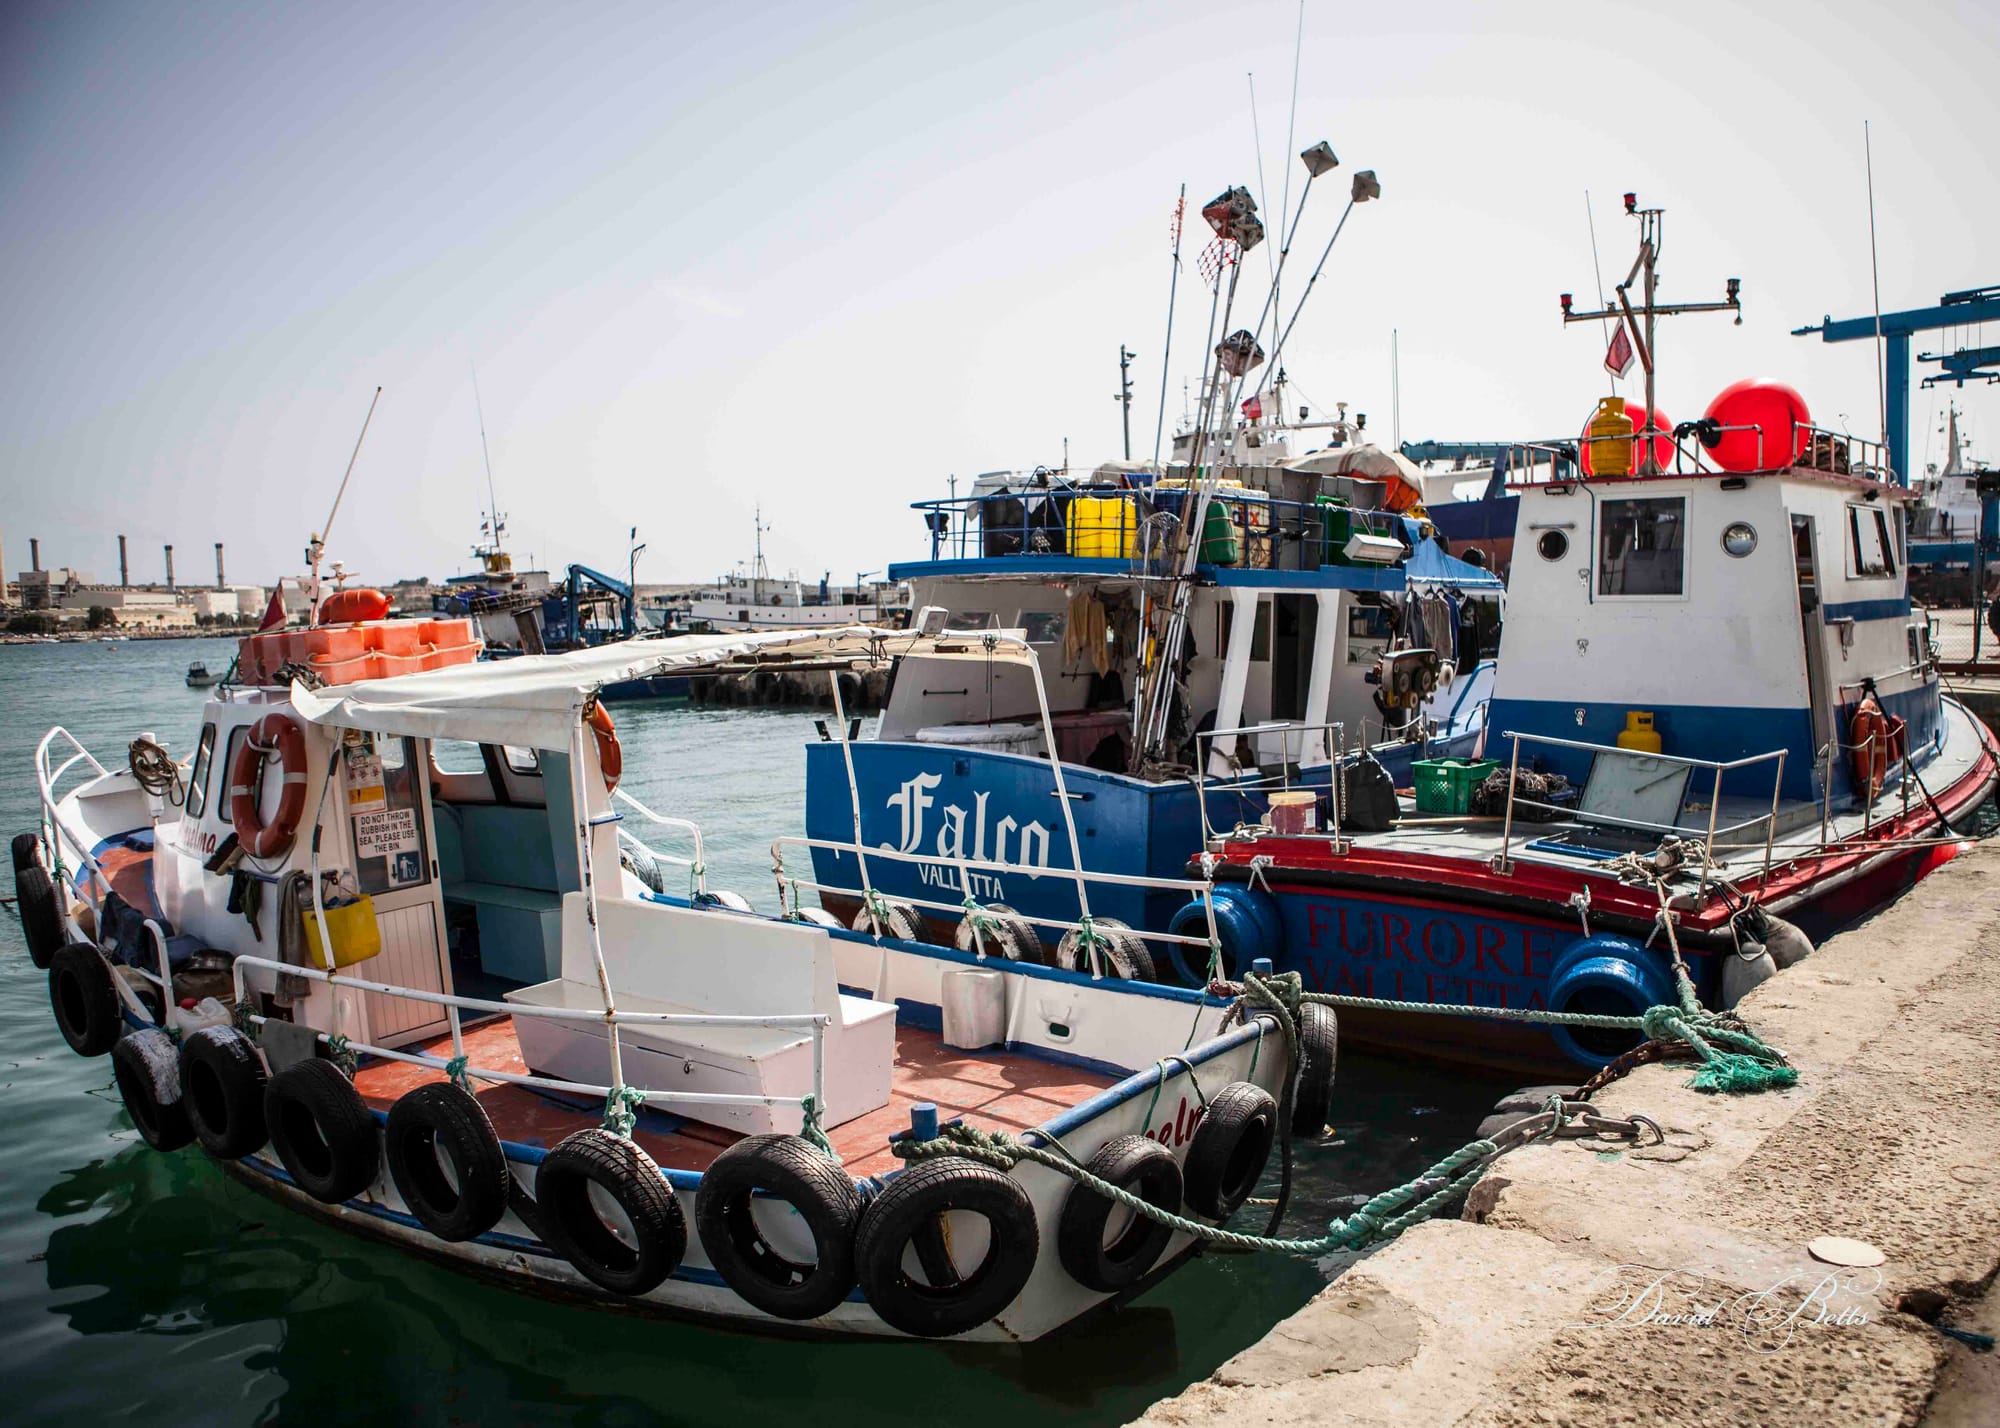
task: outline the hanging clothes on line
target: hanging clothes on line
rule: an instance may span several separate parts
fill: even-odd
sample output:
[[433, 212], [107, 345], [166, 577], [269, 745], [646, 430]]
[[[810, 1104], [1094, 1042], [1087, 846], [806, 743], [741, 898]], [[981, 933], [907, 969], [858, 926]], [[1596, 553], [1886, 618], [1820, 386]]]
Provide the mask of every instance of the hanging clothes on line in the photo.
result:
[[1063, 649], [1065, 665], [1075, 667], [1087, 660], [1095, 673], [1101, 676], [1109, 672], [1112, 662], [1105, 608], [1095, 594], [1087, 591], [1080, 591], [1071, 596], [1066, 611]]

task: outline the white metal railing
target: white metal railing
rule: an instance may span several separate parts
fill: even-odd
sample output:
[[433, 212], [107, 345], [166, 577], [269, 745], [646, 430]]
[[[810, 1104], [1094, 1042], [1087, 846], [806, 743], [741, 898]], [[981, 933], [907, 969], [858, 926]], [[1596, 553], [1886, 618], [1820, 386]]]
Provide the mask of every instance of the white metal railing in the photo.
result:
[[627, 805], [652, 824], [686, 833], [692, 841], [693, 855], [691, 859], [656, 849], [622, 828], [619, 837], [638, 846], [656, 861], [689, 868], [694, 896], [707, 894], [706, 871], [703, 835], [700, 826], [694, 821], [656, 813], [621, 787], [613, 792], [613, 798]]
[[[54, 870], [60, 880], [63, 843], [68, 842], [77, 868], [88, 871], [94, 884], [109, 889], [108, 879], [84, 841], [64, 827], [58, 814], [57, 786], [65, 775], [80, 762], [87, 763], [96, 776], [104, 776], [109, 772], [77, 739], [61, 726], [54, 726], [37, 744], [35, 758], [38, 792], [46, 831], [56, 863]], [[75, 751], [59, 765], [51, 767], [51, 746], [59, 736]]]
[[[465, 1056], [461, 1011], [622, 1026], [720, 1026], [810, 1030], [813, 1046], [813, 1097], [817, 1106], [824, 1110], [824, 1036], [832, 1017], [824, 1013], [752, 1015], [612, 1011], [499, 1002], [395, 985], [245, 954], [236, 958], [232, 966], [234, 997], [240, 1003], [246, 1000], [246, 969], [259, 968], [336, 987], [390, 996], [445, 1007], [454, 1059]], [[741, 1093], [700, 1092], [631, 1087], [622, 1088], [645, 1100], [704, 1105], [801, 1105], [800, 1097]], [[608, 1097], [615, 1088], [468, 1064], [463, 1074], [481, 1080], [573, 1094]], [[451, 1061], [429, 1053], [398, 1050], [347, 1039], [346, 1045], [356, 1051], [449, 1072]], [[337, 1033], [315, 1031], [317, 1038], [332, 1044]], [[251, 1020], [259, 1025], [269, 1018], [252, 1013]]]
[[[1310, 766], [1329, 768], [1329, 788], [1338, 777], [1336, 772], [1347, 755], [1344, 720], [1311, 724], [1281, 721], [1197, 733], [1195, 782], [1205, 848], [1216, 833], [1209, 815], [1209, 763], [1216, 754], [1214, 742], [1224, 738], [1256, 738], [1276, 734], [1280, 740], [1279, 770], [1274, 776], [1256, 768], [1251, 777], [1231, 776], [1226, 781], [1216, 776], [1227, 794], [1292, 790], [1291, 736], [1301, 736], [1298, 763], [1302, 775], [1307, 763], [1306, 735], [1321, 736], [1317, 752]], [[1335, 852], [1346, 851], [1340, 835], [1340, 799], [1333, 797], [1334, 839]], [[1204, 740], [1210, 745], [1206, 758], [1201, 750]], [[1224, 755], [1234, 765], [1234, 756]]]
[[[1714, 773], [1703, 849], [1702, 877], [1696, 896], [1704, 895], [1715, 867], [1714, 852], [1716, 839], [1764, 824], [1763, 873], [1768, 878], [1787, 750], [1780, 749], [1729, 761], [1704, 760], [1504, 730], [1502, 737], [1512, 741], [1507, 802], [1503, 819], [1502, 848], [1490, 864], [1496, 873], [1512, 874], [1511, 833], [1516, 806], [1544, 809], [1575, 820], [1665, 835], [1679, 835], [1692, 831], [1682, 824], [1660, 824], [1593, 813], [1521, 797], [1517, 792], [1521, 742], [1588, 752], [1593, 755], [1648, 759]], [[1718, 827], [1723, 777], [1726, 773], [1774, 761], [1776, 765], [1769, 812], [1726, 827]]]
[[[1086, 870], [1062, 869], [937, 854], [908, 853], [882, 847], [859, 849], [851, 842], [788, 835], [772, 840], [772, 864], [782, 906], [790, 913], [800, 889], [860, 899], [866, 908], [879, 891], [863, 882], [852, 886], [792, 875], [785, 869], [784, 850], [789, 847], [853, 856], [860, 852], [868, 858], [907, 864], [935, 866], [956, 873], [965, 901], [953, 904], [912, 896], [899, 896], [895, 900], [919, 909], [964, 917], [968, 902], [976, 904], [971, 881], [973, 873], [1057, 878], [1066, 883], [1080, 879], [1093, 884], [1183, 893], [1202, 901], [1207, 933], [1206, 937], [1131, 929], [1141, 940], [1211, 949], [1218, 940], [1212, 900], [1213, 883], [1206, 879], [1177, 879]], [[1014, 914], [1032, 925], [1068, 932], [1083, 932], [1083, 922], [1029, 915], [1018, 911]], [[1100, 950], [1094, 940], [1086, 940], [1091, 976], [1099, 979], [1105, 975]], [[981, 962], [988, 958], [984, 932], [974, 920], [974, 950]]]

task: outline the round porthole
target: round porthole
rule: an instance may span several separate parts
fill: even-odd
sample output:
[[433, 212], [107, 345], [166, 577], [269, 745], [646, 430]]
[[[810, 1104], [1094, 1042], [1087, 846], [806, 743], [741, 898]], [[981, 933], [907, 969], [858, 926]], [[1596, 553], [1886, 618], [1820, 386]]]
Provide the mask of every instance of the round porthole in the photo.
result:
[[1569, 540], [1564, 531], [1553, 529], [1543, 531], [1537, 541], [1537, 551], [1545, 560], [1556, 561], [1564, 558], [1569, 548]]
[[1758, 537], [1754, 527], [1741, 521], [1730, 524], [1722, 533], [1721, 542], [1723, 548], [1730, 556], [1740, 558], [1748, 555], [1755, 549]]

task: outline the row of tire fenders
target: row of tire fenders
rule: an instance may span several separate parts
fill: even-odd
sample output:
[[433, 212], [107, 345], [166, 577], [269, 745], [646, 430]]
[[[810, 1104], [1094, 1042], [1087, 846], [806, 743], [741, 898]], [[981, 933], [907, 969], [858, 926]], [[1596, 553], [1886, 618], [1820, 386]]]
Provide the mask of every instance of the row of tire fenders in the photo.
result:
[[[217, 1160], [238, 1161], [270, 1146], [294, 1185], [320, 1203], [338, 1206], [366, 1193], [386, 1169], [411, 1218], [438, 1240], [462, 1243], [492, 1232], [510, 1209], [535, 1235], [601, 1289], [629, 1298], [648, 1294], [679, 1268], [689, 1245], [686, 1217], [666, 1175], [631, 1138], [598, 1127], [576, 1131], [545, 1153], [536, 1169], [532, 1195], [515, 1180], [505, 1149], [477, 1098], [452, 1080], [416, 1086], [379, 1119], [335, 1060], [313, 1056], [269, 1073], [256, 1043], [236, 1026], [209, 1026], [177, 1040], [160, 1027], [128, 1029], [110, 966], [92, 942], [68, 942], [33, 834], [15, 840], [15, 871], [30, 954], [48, 973], [52, 1010], [65, 1041], [82, 1056], [109, 1055], [126, 1111], [148, 1146], [171, 1152], [196, 1141]], [[966, 1332], [1002, 1314], [1026, 1285], [1040, 1256], [1040, 1230], [1029, 1193], [1010, 1174], [962, 1156], [923, 1158], [885, 1180], [858, 1183], [833, 1159], [799, 1136], [766, 1133], [737, 1141], [703, 1171], [695, 1200], [695, 1231], [716, 1274], [748, 1304], [779, 1319], [799, 1321], [826, 1315], [859, 1290], [883, 1322], [908, 1334], [935, 1338]], [[1248, 1081], [1229, 1083], [1204, 1101], [1182, 1164], [1165, 1144], [1138, 1134], [1113, 1138], [1087, 1162], [1087, 1170], [1169, 1212], [1226, 1221], [1255, 1191], [1279, 1131], [1277, 1102]], [[1075, 1185], [1058, 1220], [1057, 1258], [1085, 1289], [1108, 1294], [1130, 1289], [1152, 1270], [1173, 1236], [1170, 1228], [1138, 1215], [1107, 1236], [1116, 1206], [1102, 1195]], [[1291, 1133], [1316, 1136], [1327, 1122], [1337, 1056], [1337, 1031], [1330, 1009], [1303, 1007]], [[795, 1262], [768, 1241], [752, 1214], [753, 1198], [788, 1203], [814, 1241], [813, 1259]], [[970, 1212], [988, 1222], [989, 1248], [978, 1268], [962, 1273], [944, 1251], [938, 1223], [950, 1211]], [[615, 1201], [626, 1223], [616, 1232], [592, 1203], [592, 1188]]]

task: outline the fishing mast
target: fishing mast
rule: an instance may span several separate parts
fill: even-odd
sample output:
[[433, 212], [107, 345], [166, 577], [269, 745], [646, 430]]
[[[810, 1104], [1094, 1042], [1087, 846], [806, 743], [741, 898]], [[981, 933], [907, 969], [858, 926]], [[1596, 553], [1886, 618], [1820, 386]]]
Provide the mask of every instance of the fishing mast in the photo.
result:
[[[1627, 278], [1616, 286], [1617, 306], [1589, 312], [1574, 311], [1572, 293], [1560, 294], [1564, 324], [1614, 319], [1622, 324], [1644, 373], [1645, 413], [1634, 429], [1641, 456], [1635, 474], [1661, 475], [1654, 451], [1654, 439], [1647, 435], [1656, 405], [1655, 325], [1658, 317], [1700, 312], [1733, 311], [1740, 326], [1740, 278], [1727, 278], [1725, 299], [1719, 302], [1664, 304], [1657, 301], [1657, 260], [1662, 247], [1663, 208], [1639, 208], [1635, 193], [1623, 194], [1625, 212], [1640, 221], [1640, 248]], [[1640, 301], [1635, 308], [1630, 291], [1636, 286]]]

